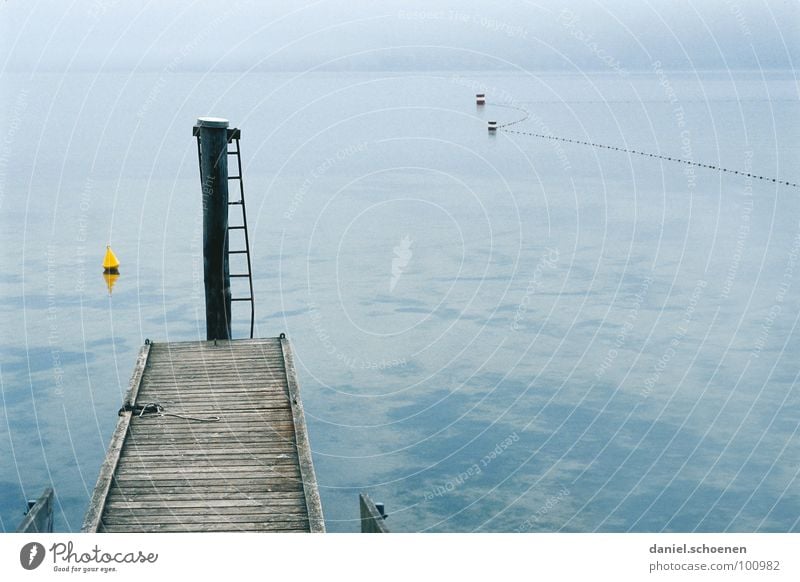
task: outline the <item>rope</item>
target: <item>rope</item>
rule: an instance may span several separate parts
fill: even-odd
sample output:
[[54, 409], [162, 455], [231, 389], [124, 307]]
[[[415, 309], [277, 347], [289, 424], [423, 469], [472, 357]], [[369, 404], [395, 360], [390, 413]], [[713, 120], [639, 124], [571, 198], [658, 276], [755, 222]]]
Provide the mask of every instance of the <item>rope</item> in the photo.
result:
[[519, 111], [525, 114], [522, 118], [506, 123], [497, 125], [498, 129], [508, 127], [528, 120], [530, 116], [530, 112], [523, 108], [517, 106], [505, 104], [493, 104], [492, 106], [496, 107], [500, 107]]
[[499, 125], [497, 128], [512, 134], [529, 136], [566, 143], [590, 146], [595, 148], [611, 150], [656, 159], [684, 164], [688, 166], [693, 166], [746, 177], [756, 180], [760, 180], [799, 189], [798, 183], [787, 181], [742, 171], [735, 170], [711, 164], [705, 164], [686, 159], [645, 152], [637, 150], [574, 139], [570, 139], [551, 135], [515, 130], [505, 128], [525, 121], [530, 117], [530, 113], [520, 107], [500, 104], [496, 104], [492, 106], [514, 109], [525, 112], [526, 117]]
[[156, 415], [162, 417], [168, 416], [178, 418], [199, 422], [217, 422], [221, 419], [219, 416], [199, 417], [183, 414], [170, 412], [166, 412], [164, 407], [160, 404], [156, 403], [150, 403], [143, 405], [133, 405], [127, 403], [117, 412], [120, 416], [125, 412], [131, 412], [135, 414], [139, 417], [146, 415]]

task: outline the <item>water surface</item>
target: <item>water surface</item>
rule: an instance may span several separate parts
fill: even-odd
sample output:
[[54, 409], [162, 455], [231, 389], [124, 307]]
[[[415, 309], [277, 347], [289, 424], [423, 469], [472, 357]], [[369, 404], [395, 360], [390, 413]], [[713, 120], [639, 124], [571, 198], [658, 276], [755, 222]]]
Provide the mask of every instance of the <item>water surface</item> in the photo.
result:
[[[800, 208], [797, 189], [633, 155], [501, 132], [487, 136], [486, 120], [515, 120], [520, 112], [491, 104], [513, 104], [531, 113], [515, 129], [631, 148], [791, 180], [800, 180], [797, 86], [787, 73], [576, 74], [440, 73], [180, 74], [50, 74], [5, 76], [1, 88], [0, 302], [1, 306], [0, 528], [13, 530], [28, 499], [50, 484], [57, 490], [56, 529], [78, 530], [143, 339], [165, 341], [204, 339], [199, 178], [191, 128], [198, 115], [223, 115], [242, 130], [259, 337], [287, 333], [294, 343], [325, 516], [330, 531], [356, 531], [359, 491], [386, 503], [394, 531], [798, 531], [798, 363]], [[99, 266], [109, 241], [122, 262], [121, 275], [109, 297]], [[234, 313], [236, 335], [247, 333], [246, 312]], [[490, 105], [477, 110], [473, 94], [486, 91]]]

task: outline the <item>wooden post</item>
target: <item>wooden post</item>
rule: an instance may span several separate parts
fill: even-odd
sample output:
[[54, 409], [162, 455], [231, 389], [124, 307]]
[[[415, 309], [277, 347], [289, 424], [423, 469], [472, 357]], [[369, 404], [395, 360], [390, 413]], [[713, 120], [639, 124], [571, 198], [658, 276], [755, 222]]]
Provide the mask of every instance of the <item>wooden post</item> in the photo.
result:
[[29, 502], [29, 507], [25, 517], [16, 530], [17, 533], [52, 533], [53, 529], [53, 489], [48, 487], [44, 491], [42, 495], [34, 502]]
[[389, 530], [385, 523], [386, 516], [383, 511], [383, 504], [375, 504], [367, 494], [361, 493], [359, 497], [361, 528], [361, 533], [389, 533]]
[[200, 144], [200, 168], [202, 185], [204, 274], [206, 314], [207, 340], [230, 339], [231, 317], [231, 293], [228, 254], [228, 172], [227, 164], [228, 121], [220, 118], [202, 117], [197, 120]]

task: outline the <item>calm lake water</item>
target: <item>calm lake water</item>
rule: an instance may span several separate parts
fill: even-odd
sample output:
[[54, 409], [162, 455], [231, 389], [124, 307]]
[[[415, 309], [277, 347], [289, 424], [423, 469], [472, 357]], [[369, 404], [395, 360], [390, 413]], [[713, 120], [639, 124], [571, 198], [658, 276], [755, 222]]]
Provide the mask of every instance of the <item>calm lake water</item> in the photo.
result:
[[[412, 73], [212, 74], [50, 74], [5, 76], [0, 84], [0, 299], [0, 529], [14, 530], [27, 499], [51, 484], [57, 492], [56, 529], [79, 530], [141, 343], [205, 339], [201, 260], [200, 188], [192, 126], [199, 115], [224, 116], [241, 129], [253, 253], [258, 337], [286, 333], [294, 343], [326, 522], [330, 531], [356, 531], [359, 491], [386, 503], [394, 531], [800, 531], [799, 444], [800, 192], [795, 188], [650, 158], [510, 133], [487, 135], [486, 120], [515, 121], [521, 112], [491, 103], [515, 104], [531, 116], [511, 129], [632, 148], [797, 182], [800, 178], [798, 88], [790, 73], [655, 72], [638, 74]], [[109, 296], [100, 266], [108, 242], [121, 260], [121, 275]], [[247, 312], [234, 312], [235, 334], [247, 333]], [[491, 105], [477, 110], [473, 94], [485, 91]]]

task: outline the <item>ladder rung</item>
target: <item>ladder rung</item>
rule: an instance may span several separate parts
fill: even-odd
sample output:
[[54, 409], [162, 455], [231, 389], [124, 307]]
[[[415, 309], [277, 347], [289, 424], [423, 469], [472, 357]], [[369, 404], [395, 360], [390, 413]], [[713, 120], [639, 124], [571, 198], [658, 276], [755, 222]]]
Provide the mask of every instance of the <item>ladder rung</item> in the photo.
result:
[[248, 297], [246, 298], [231, 298], [231, 301], [252, 301], [252, 297]]
[[237, 250], [233, 251], [228, 251], [228, 254], [244, 254], [248, 253], [248, 250]]
[[231, 155], [236, 155], [240, 152], [233, 150], [235, 151], [230, 151], [230, 150], [226, 152], [228, 153], [226, 154]]
[[240, 175], [236, 175], [234, 176], [228, 176], [228, 180], [234, 180], [241, 179], [241, 177]]
[[250, 277], [250, 274], [231, 274], [228, 276], [233, 277]]
[[245, 226], [241, 225], [237, 226], [228, 226], [228, 229], [231, 230], [242, 230], [246, 228]]
[[239, 205], [243, 204], [242, 200], [238, 200], [236, 201], [229, 201], [228, 204], [231, 205]]

